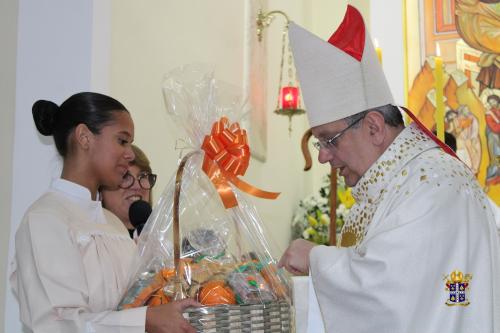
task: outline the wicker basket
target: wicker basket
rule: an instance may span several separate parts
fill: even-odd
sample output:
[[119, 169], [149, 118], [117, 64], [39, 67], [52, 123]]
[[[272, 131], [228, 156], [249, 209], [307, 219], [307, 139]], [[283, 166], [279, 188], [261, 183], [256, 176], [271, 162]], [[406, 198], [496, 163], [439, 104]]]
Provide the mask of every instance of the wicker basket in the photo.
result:
[[[285, 332], [294, 332], [292, 325], [293, 321], [291, 317], [292, 313], [290, 305], [287, 301], [281, 300], [267, 303], [236, 305], [222, 305], [188, 309], [184, 312], [184, 316], [197, 331], [202, 333], [223, 332], [260, 332], [264, 333]], [[190, 157], [198, 152], [193, 152], [186, 155], [182, 160], [177, 171], [176, 178], [173, 207], [173, 229], [174, 251], [174, 263], [177, 281], [180, 281], [179, 271], [180, 255], [179, 205], [182, 177], [185, 165]], [[178, 282], [179, 289], [175, 298], [185, 298]]]
[[258, 332], [273, 333], [292, 332], [290, 313], [290, 306], [286, 301], [261, 304], [243, 305], [224, 305], [200, 308], [192, 308], [184, 312], [184, 316], [197, 331], [205, 333], [220, 332]]

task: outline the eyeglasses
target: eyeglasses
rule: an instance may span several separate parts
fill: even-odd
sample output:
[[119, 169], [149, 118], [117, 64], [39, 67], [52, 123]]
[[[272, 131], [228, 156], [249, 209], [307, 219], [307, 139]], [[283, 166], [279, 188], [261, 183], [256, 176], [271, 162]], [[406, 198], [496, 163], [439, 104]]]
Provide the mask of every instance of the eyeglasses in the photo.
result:
[[325, 140], [319, 140], [313, 143], [313, 146], [318, 150], [322, 149], [320, 148], [328, 149], [332, 147], [336, 147], [339, 139], [344, 133], [355, 125], [359, 122], [364, 118], [364, 116], [356, 120], [344, 129], [338, 133], [334, 136]]
[[155, 184], [156, 183], [157, 175], [155, 174], [150, 173], [146, 172], [141, 173], [137, 178], [132, 175], [131, 173], [127, 172], [124, 176], [122, 182], [119, 186], [120, 188], [125, 189], [132, 187], [135, 182], [136, 178], [141, 188], [144, 189], [148, 190], [152, 188]]

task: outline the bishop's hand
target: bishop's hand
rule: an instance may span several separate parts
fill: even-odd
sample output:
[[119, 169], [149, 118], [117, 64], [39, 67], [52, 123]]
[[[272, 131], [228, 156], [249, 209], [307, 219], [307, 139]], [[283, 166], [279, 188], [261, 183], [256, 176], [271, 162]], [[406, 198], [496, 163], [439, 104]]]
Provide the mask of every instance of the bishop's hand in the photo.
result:
[[279, 262], [278, 265], [279, 268], [284, 267], [286, 270], [295, 275], [301, 275], [308, 274], [309, 270], [309, 255], [311, 250], [316, 244], [302, 239], [298, 239], [293, 241], [284, 253]]

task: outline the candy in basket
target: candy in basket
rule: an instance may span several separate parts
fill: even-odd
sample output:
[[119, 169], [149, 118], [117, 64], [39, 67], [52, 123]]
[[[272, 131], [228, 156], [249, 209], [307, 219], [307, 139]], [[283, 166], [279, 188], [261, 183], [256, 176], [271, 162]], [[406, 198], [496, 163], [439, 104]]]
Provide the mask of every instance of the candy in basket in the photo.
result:
[[283, 272], [277, 269], [262, 223], [254, 207], [243, 192], [262, 198], [275, 199], [278, 193], [267, 192], [241, 180], [249, 164], [250, 154], [245, 132], [238, 124], [241, 108], [239, 100], [231, 94], [232, 88], [214, 79], [212, 74], [199, 66], [188, 66], [174, 70], [168, 74], [164, 82], [163, 90], [168, 112], [186, 129], [189, 136], [187, 143], [194, 148], [181, 159], [177, 172], [165, 189], [153, 211], [140, 237], [129, 288], [119, 306], [120, 309], [142, 306], [153, 306], [188, 297], [194, 298], [205, 307], [188, 309], [184, 315], [199, 332], [289, 332], [291, 328], [291, 307], [289, 295], [289, 284]]

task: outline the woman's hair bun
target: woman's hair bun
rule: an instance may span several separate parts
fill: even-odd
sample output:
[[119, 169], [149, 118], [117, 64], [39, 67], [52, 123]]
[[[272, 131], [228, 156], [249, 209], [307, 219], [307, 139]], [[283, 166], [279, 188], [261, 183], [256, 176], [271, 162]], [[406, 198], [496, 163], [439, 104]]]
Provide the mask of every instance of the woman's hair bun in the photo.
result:
[[38, 100], [33, 104], [32, 111], [33, 116], [36, 127], [42, 135], [48, 136], [53, 134], [54, 126], [54, 121], [56, 113], [59, 111], [59, 106], [51, 101], [43, 100]]

